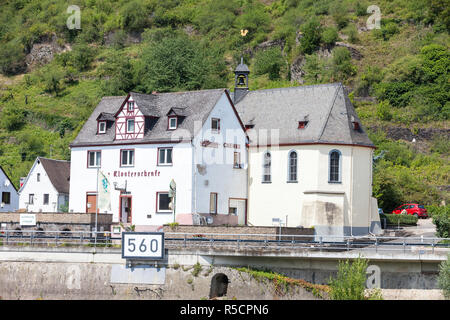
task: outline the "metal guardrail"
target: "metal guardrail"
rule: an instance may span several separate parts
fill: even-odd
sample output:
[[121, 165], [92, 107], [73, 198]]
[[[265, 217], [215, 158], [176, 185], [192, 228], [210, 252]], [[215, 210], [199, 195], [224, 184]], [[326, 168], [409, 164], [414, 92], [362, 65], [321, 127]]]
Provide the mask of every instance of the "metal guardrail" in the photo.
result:
[[[422, 252], [426, 248], [431, 249], [431, 253], [435, 253], [435, 248], [450, 249], [450, 238], [420, 237], [398, 237], [376, 236], [365, 237], [335, 236], [297, 235], [261, 234], [243, 234], [187, 233], [165, 232], [165, 247], [170, 249], [185, 248], [222, 248], [239, 250], [246, 249], [272, 250], [277, 249], [291, 250], [332, 251], [348, 251], [353, 250], [376, 251], [380, 250], [387, 251], [395, 251], [412, 252], [414, 248]], [[60, 247], [67, 246], [110, 247], [121, 248], [121, 237], [114, 236], [111, 232], [77, 231], [50, 231], [28, 230], [0, 230], [0, 245], [47, 246]]]

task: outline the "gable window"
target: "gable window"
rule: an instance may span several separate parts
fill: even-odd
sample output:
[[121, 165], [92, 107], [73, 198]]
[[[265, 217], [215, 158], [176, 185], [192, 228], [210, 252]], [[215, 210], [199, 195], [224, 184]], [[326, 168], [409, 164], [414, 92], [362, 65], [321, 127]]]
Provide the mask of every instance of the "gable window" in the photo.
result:
[[172, 154], [173, 148], [158, 148], [158, 162], [157, 160], [158, 165], [172, 165]]
[[168, 128], [169, 130], [173, 130], [177, 129], [177, 124], [178, 120], [177, 117], [169, 117], [168, 124]]
[[240, 157], [240, 152], [234, 152], [234, 159], [233, 168], [241, 168]]
[[101, 165], [101, 151], [88, 151], [88, 167], [100, 167]]
[[289, 154], [288, 159], [288, 182], [296, 182], [297, 180], [297, 152], [293, 151], [292, 150]]
[[40, 182], [40, 173], [37, 173], [37, 182]]
[[127, 119], [127, 125], [126, 129], [127, 133], [134, 133], [135, 129], [135, 123], [134, 119]]
[[98, 132], [99, 134], [106, 133], [106, 122], [104, 121], [100, 121], [98, 127]]
[[169, 206], [171, 199], [168, 192], [157, 192], [157, 206], [156, 211], [159, 212], [170, 212], [172, 211]]
[[130, 150], [121, 150], [121, 162], [120, 164], [122, 167], [127, 166], [133, 166], [134, 164], [134, 150], [132, 149]]
[[9, 192], [2, 192], [2, 200], [1, 202], [6, 205], [9, 205], [11, 202], [11, 193]]
[[332, 183], [340, 183], [341, 181], [340, 172], [340, 168], [341, 162], [340, 164], [341, 153], [337, 150], [332, 150], [329, 155], [329, 182]]
[[32, 205], [34, 204], [34, 194], [29, 194], [29, 199], [28, 203]]
[[49, 194], [44, 194], [43, 197], [43, 205], [48, 205], [49, 203]]
[[213, 192], [211, 193], [210, 194], [210, 214], [217, 214], [217, 204], [218, 194]]
[[216, 118], [212, 118], [211, 123], [211, 127], [212, 131], [219, 132], [220, 130], [220, 119]]
[[133, 112], [134, 110], [134, 101], [129, 101], [128, 104], [128, 112]]
[[271, 181], [271, 154], [268, 152], [266, 152], [263, 157], [263, 177], [262, 182], [265, 183], [270, 183]]

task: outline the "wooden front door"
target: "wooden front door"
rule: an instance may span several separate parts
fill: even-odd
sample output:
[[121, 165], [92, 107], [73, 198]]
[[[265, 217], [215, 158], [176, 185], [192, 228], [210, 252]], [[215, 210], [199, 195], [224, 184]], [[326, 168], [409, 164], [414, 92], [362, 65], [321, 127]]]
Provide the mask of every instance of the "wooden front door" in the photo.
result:
[[95, 213], [96, 209], [96, 205], [97, 205], [96, 201], [97, 199], [97, 195], [95, 194], [87, 194], [86, 197], [86, 212], [89, 213]]

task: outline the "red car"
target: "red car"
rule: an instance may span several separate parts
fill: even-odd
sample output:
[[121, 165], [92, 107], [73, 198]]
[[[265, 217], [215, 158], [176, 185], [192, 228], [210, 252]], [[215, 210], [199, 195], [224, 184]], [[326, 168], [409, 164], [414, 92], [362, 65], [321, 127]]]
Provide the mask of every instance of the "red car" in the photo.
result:
[[428, 216], [426, 208], [422, 205], [416, 204], [409, 203], [411, 204], [405, 204], [400, 206], [393, 210], [392, 214], [401, 214], [402, 210], [406, 210], [407, 214], [417, 216], [415, 217], [422, 218], [427, 218]]

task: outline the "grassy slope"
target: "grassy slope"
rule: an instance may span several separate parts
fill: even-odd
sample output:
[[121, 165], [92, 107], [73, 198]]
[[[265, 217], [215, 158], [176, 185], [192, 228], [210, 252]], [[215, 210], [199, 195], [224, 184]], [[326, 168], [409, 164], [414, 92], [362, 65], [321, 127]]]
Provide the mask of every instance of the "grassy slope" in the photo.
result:
[[[18, 186], [19, 177], [26, 175], [34, 159], [38, 155], [69, 159], [70, 155], [68, 145], [103, 95], [97, 75], [97, 68], [113, 48], [96, 43], [97, 51], [92, 69], [79, 73], [79, 80], [73, 84], [66, 84], [61, 92], [57, 95], [45, 93], [42, 84], [38, 81], [27, 82], [22, 75], [10, 77], [0, 76], [0, 110], [8, 105], [18, 107], [26, 111], [26, 123], [20, 130], [10, 131], [0, 127], [0, 163], [12, 178], [14, 183]], [[363, 32], [358, 34], [359, 41], [355, 45], [364, 57], [360, 60], [351, 60], [357, 68], [357, 73], [343, 82], [351, 88], [356, 86], [360, 75], [370, 66], [387, 67], [400, 57], [410, 54], [417, 54], [422, 46], [428, 42], [442, 44], [448, 48], [449, 40], [448, 34], [442, 33], [427, 38], [432, 33], [432, 27], [406, 22], [411, 15], [407, 2], [402, 0], [390, 1], [374, 1], [380, 6], [385, 19], [400, 19], [399, 32], [386, 41], [375, 37], [372, 32]], [[402, 199], [416, 198], [426, 192], [435, 192], [434, 196], [421, 198], [425, 201], [437, 203], [444, 198], [448, 198], [448, 193], [439, 191], [436, 187], [448, 184], [450, 168], [447, 153], [440, 153], [419, 155], [405, 142], [394, 143], [394, 148], [388, 139], [383, 138], [381, 134], [373, 133], [373, 138], [381, 149], [396, 151], [395, 147], [412, 154], [408, 163], [392, 160], [386, 164], [390, 171], [387, 180], [395, 175], [414, 175], [415, 179], [411, 184], [424, 183], [428, 188], [408, 191], [402, 190]], [[288, 45], [284, 53], [290, 64], [300, 52], [294, 42], [296, 26], [291, 30], [291, 16], [297, 15], [304, 20], [310, 15], [314, 14], [314, 4], [302, 0], [296, 9], [283, 10], [282, 6], [289, 1], [262, 1], [266, 6], [265, 10], [271, 16], [270, 24], [265, 31], [254, 31], [258, 35], [243, 47], [250, 48], [263, 41], [277, 38], [279, 33], [288, 32]], [[376, 103], [364, 102], [355, 102], [355, 106], [365, 126], [396, 126], [449, 128], [449, 121], [405, 121], [413, 111], [410, 106], [393, 110], [393, 119], [389, 121], [380, 120], [376, 114]], [[233, 76], [232, 71], [235, 65], [234, 57], [239, 55], [240, 50], [229, 44], [234, 42], [232, 33], [236, 33], [239, 28], [236, 23], [231, 30], [216, 33], [215, 29], [208, 31], [195, 31], [192, 36], [207, 39], [217, 46], [227, 46], [224, 55], [230, 71], [228, 78], [228, 87], [233, 87]], [[165, 12], [178, 18], [177, 28], [181, 29], [188, 25], [193, 25], [196, 30], [195, 13], [211, 3], [206, 0], [192, 0], [184, 2], [178, 6], [168, 7]], [[298, 85], [287, 80], [287, 70], [283, 70], [279, 81], [268, 80], [267, 75], [257, 76], [253, 71], [249, 80], [251, 89], [271, 88]], [[104, 20], [105, 31], [113, 28], [124, 2], [116, 1], [111, 4], [111, 9]], [[348, 18], [351, 24], [364, 25], [367, 16], [357, 17], [352, 9], [356, 1], [348, 0], [349, 9]], [[138, 60], [142, 44], [127, 46], [122, 52]], [[329, 12], [319, 17], [322, 24], [328, 26], [335, 24]], [[60, 135], [61, 123], [66, 119], [70, 124], [64, 135]], [[252, 72], [255, 63], [253, 59], [248, 61]], [[156, 1], [147, 1], [142, 1], [152, 7]], [[243, 15], [243, 10], [237, 10], [238, 17]], [[58, 7], [63, 7], [60, 1], [54, 1]], [[322, 3], [332, 4], [336, 1], [330, 0]], [[341, 41], [346, 35], [340, 31]], [[25, 95], [28, 101], [25, 105]]]

